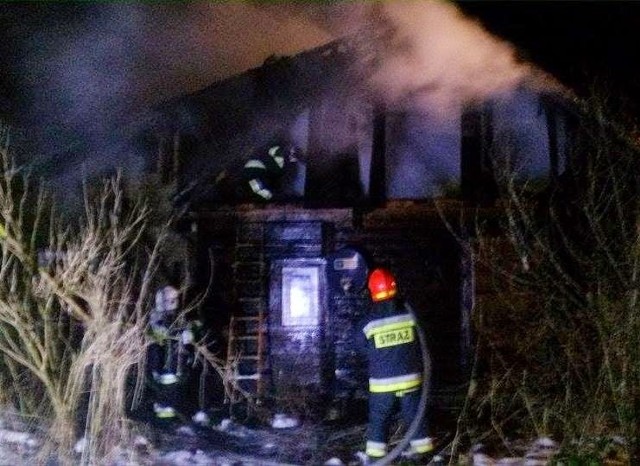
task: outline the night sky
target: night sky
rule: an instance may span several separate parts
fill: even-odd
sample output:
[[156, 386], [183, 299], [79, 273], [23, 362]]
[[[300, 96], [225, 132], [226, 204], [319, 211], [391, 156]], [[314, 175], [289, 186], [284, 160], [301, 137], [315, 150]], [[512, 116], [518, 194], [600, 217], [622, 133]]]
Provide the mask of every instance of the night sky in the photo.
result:
[[[209, 3], [161, 4], [123, 3], [58, 3], [34, 2], [25, 4], [11, 2], [0, 5], [0, 97], [0, 114], [23, 125], [50, 126], [61, 132], [79, 130], [92, 119], [108, 120], [115, 114], [127, 114], [130, 110], [204, 87], [215, 80], [260, 64], [270, 53], [289, 54], [327, 42], [346, 30], [343, 16], [347, 2], [265, 4], [261, 2], [236, 3], [232, 6]], [[579, 92], [585, 92], [595, 79], [609, 89], [617, 107], [640, 115], [640, 84], [637, 79], [640, 44], [636, 37], [640, 20], [640, 2], [472, 1], [459, 3], [462, 10], [485, 25], [487, 29], [516, 46], [521, 59], [533, 62]]]
[[470, 1], [459, 3], [466, 13], [479, 19], [489, 31], [507, 39], [519, 48], [523, 59], [531, 60], [583, 95], [587, 95], [593, 84], [607, 88], [617, 103], [632, 112], [636, 117], [640, 115], [640, 42], [637, 37], [640, 32], [640, 1], [547, 1], [539, 2], [517, 1]]

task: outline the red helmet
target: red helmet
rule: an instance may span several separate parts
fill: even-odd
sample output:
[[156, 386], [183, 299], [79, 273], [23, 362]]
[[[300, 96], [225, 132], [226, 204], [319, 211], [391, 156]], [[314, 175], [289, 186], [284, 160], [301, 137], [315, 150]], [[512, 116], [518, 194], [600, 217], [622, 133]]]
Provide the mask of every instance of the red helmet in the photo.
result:
[[378, 268], [373, 270], [369, 276], [368, 285], [372, 300], [376, 302], [387, 300], [393, 298], [397, 293], [396, 279], [389, 270], [382, 268]]

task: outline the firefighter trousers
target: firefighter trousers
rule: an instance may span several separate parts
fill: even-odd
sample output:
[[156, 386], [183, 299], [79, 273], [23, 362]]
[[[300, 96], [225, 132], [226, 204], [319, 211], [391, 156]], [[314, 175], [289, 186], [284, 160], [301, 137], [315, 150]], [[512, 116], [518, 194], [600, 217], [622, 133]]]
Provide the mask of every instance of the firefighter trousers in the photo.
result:
[[[387, 439], [389, 434], [389, 430], [393, 421], [397, 406], [399, 404], [403, 422], [408, 429], [418, 411], [421, 395], [420, 389], [415, 390], [407, 393], [398, 393], [394, 392], [384, 393], [369, 393], [369, 420], [367, 434], [367, 455], [374, 457], [381, 457], [387, 455]], [[419, 444], [427, 440], [427, 425], [426, 414], [421, 423], [412, 437], [412, 444], [417, 443]]]

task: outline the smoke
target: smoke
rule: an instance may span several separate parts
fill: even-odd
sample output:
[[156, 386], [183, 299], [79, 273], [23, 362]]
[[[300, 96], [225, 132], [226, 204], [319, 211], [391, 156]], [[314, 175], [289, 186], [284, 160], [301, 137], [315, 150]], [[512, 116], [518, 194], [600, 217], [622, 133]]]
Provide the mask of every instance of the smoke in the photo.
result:
[[557, 83], [530, 64], [520, 60], [517, 51], [511, 44], [492, 35], [483, 28], [481, 24], [463, 15], [452, 2], [433, 0], [396, 0], [384, 2], [362, 2], [342, 9], [334, 26], [343, 33], [351, 32], [359, 55], [358, 63], [365, 76], [370, 76], [369, 84], [375, 96], [390, 108], [418, 105], [421, 109], [441, 118], [456, 115], [462, 105], [510, 93], [522, 85], [538, 88], [558, 88]]
[[356, 46], [356, 63], [370, 78], [367, 82], [375, 96], [391, 108], [417, 102], [437, 116], [446, 116], [464, 104], [510, 91], [535, 76], [536, 70], [519, 60], [513, 47], [489, 34], [477, 23], [463, 16], [453, 3], [430, 0], [395, 0], [382, 2], [277, 3], [251, 2], [133, 3], [63, 4], [45, 11], [50, 24], [33, 34], [22, 58], [22, 74], [32, 95], [30, 108], [33, 122], [50, 129], [43, 135], [49, 152], [55, 152], [78, 134], [94, 134], [98, 140], [144, 108], [176, 96], [199, 90], [216, 81], [258, 66], [270, 55], [292, 55], [326, 43], [338, 37], [351, 36]]
[[241, 2], [197, 2], [193, 3], [115, 3], [62, 5], [53, 19], [47, 19], [47, 28], [31, 34], [31, 39], [23, 48], [26, 52], [21, 59], [21, 68], [30, 97], [30, 119], [35, 125], [48, 129], [43, 136], [48, 151], [54, 152], [68, 143], [74, 134], [93, 135], [99, 140], [105, 134], [121, 125], [142, 109], [176, 96], [201, 89], [216, 81], [260, 65], [269, 55], [288, 55], [324, 44], [332, 39], [326, 31], [294, 10], [290, 13]]
[[144, 52], [148, 71], [159, 68], [168, 71], [164, 77], [150, 72], [142, 82], [154, 84], [156, 89], [163, 88], [162, 93], [166, 95], [197, 90], [219, 79], [233, 75], [259, 65], [270, 55], [291, 55], [320, 45], [330, 41], [332, 37], [312, 22], [301, 17], [288, 15], [284, 6], [280, 10], [239, 2], [203, 2], [177, 6], [139, 7], [148, 10], [145, 37], [155, 37], [153, 41], [144, 42]]

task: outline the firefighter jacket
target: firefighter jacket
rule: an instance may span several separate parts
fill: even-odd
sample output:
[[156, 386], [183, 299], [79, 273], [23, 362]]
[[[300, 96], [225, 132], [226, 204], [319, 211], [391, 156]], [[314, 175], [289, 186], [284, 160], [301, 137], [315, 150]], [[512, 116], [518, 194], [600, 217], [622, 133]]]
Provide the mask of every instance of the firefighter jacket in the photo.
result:
[[184, 322], [182, 318], [175, 322], [169, 323], [156, 320], [151, 323], [150, 328], [150, 340], [151, 338], [149, 367], [154, 379], [162, 384], [174, 383], [184, 376], [192, 365], [195, 357], [193, 343], [199, 339], [201, 331], [201, 325], [199, 321], [189, 322]]
[[266, 155], [252, 158], [245, 163], [243, 170], [243, 177], [253, 195], [258, 199], [266, 201], [271, 200], [276, 192], [279, 188], [279, 183], [283, 175], [286, 161], [284, 157], [278, 156], [273, 156], [268, 154]]
[[373, 304], [372, 311], [365, 321], [361, 323], [362, 336], [359, 343], [366, 348], [369, 368], [369, 389], [371, 393], [395, 393], [399, 395], [418, 389], [422, 383], [422, 362], [415, 318], [404, 305], [400, 304], [394, 299]]

